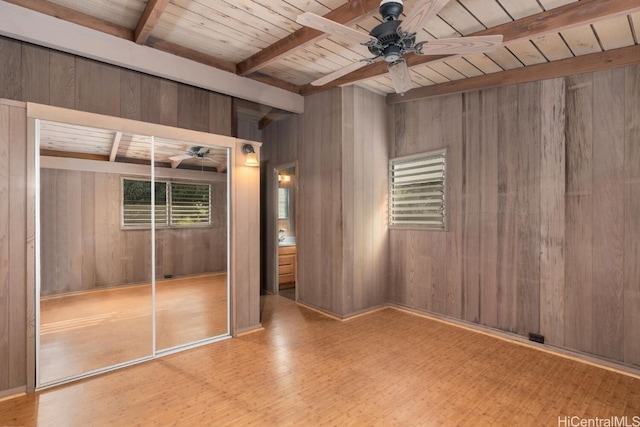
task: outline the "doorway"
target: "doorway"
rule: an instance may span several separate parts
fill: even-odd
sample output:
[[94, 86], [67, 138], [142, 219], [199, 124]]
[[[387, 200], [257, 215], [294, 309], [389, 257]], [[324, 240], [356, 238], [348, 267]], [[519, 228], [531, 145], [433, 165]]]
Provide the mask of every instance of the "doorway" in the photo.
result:
[[296, 203], [297, 199], [297, 169], [295, 164], [286, 164], [275, 169], [275, 195], [276, 199], [275, 208], [275, 233], [276, 239], [275, 276], [274, 287], [275, 293], [293, 300], [297, 300], [297, 242], [296, 237], [297, 215]]

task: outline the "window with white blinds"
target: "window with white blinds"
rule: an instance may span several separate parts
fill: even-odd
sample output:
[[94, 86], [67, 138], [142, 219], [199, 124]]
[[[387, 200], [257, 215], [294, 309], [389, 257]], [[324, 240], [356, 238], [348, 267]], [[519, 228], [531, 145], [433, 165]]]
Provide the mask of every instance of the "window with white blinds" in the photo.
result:
[[206, 184], [177, 183], [171, 182], [171, 202], [170, 209], [171, 225], [179, 225], [183, 226], [190, 225], [207, 225], [211, 223], [210, 185]]
[[[154, 190], [155, 212], [155, 227], [165, 227], [169, 226], [182, 227], [205, 225], [211, 224], [211, 189], [209, 184], [168, 182], [155, 182]], [[152, 225], [151, 216], [151, 210], [152, 202], [150, 181], [122, 178], [122, 228], [148, 228]]]
[[412, 156], [393, 159], [389, 161], [389, 225], [393, 227], [406, 227], [445, 230], [446, 226], [445, 189], [446, 151], [445, 149]]

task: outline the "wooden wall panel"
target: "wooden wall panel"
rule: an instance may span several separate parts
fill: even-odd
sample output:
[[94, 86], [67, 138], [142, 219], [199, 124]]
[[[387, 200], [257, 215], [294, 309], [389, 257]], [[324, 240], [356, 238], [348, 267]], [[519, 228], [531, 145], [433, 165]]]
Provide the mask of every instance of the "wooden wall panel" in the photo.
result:
[[50, 84], [49, 91], [49, 99], [50, 105], [73, 109], [75, 106], [75, 92], [76, 88], [75, 83], [76, 79], [75, 66], [75, 57], [71, 55], [54, 51], [49, 51], [49, 80]]
[[623, 279], [624, 205], [624, 134], [625, 130], [624, 97], [624, 69], [594, 73], [593, 124], [594, 128], [593, 141], [593, 236], [593, 314], [593, 352], [620, 361], [623, 355]]
[[209, 106], [209, 92], [203, 89], [193, 87], [182, 84], [178, 84], [178, 127], [200, 131], [208, 131], [209, 127], [209, 119], [210, 115]]
[[518, 92], [517, 87], [511, 86], [498, 89], [499, 102], [498, 107], [498, 118], [499, 126], [497, 143], [498, 147], [498, 229], [496, 263], [497, 275], [497, 328], [512, 332], [516, 330], [517, 309], [517, 272], [516, 267], [517, 257], [517, 150], [516, 145], [519, 137], [517, 131]]
[[75, 74], [75, 109], [101, 114], [119, 117], [121, 104], [120, 99], [121, 92], [120, 87], [120, 69], [116, 67], [100, 63], [90, 60], [76, 57]]
[[[481, 156], [478, 160], [480, 171], [480, 252], [479, 256], [480, 272], [480, 323], [487, 325], [497, 325], [498, 317], [497, 257], [498, 227], [498, 137], [499, 124], [497, 115], [498, 107], [498, 92], [495, 88], [480, 92], [481, 105], [482, 134], [480, 152]], [[451, 158], [451, 162], [455, 162], [455, 159]]]
[[0, 58], [3, 58], [0, 62], [0, 98], [16, 100], [22, 100], [22, 58], [21, 43], [16, 41], [0, 37]]
[[360, 88], [352, 87], [343, 89], [342, 113], [343, 122], [353, 124], [344, 128], [342, 144], [342, 201], [343, 223], [343, 277], [344, 299], [342, 316], [346, 317], [385, 303], [387, 299], [388, 267], [387, 215], [386, 204], [388, 186], [385, 174], [381, 174], [388, 166], [386, 127], [387, 108], [383, 97]]
[[121, 70], [120, 95], [120, 111], [121, 117], [136, 120], [140, 120], [141, 114], [141, 75], [133, 71], [125, 70]]
[[50, 96], [49, 89], [50, 85], [49, 76], [49, 63], [50, 57], [48, 49], [32, 45], [22, 44], [22, 99], [26, 102], [34, 102], [46, 104], [50, 103]]
[[623, 296], [624, 306], [624, 360], [628, 363], [640, 365], [640, 309], [640, 164], [640, 67], [631, 67], [625, 70], [625, 125], [626, 130], [624, 152], [624, 244], [623, 248], [624, 252]]
[[27, 355], [27, 323], [25, 282], [27, 282], [27, 229], [30, 222], [27, 213], [27, 133], [25, 104], [0, 101], [0, 197], [3, 201], [0, 209], [0, 392], [7, 390], [19, 391], [26, 383], [27, 371], [25, 362]]
[[565, 164], [566, 160], [565, 127], [565, 79], [555, 79], [542, 81], [541, 108], [541, 128], [542, 132], [540, 166], [540, 332], [549, 344], [557, 346], [564, 346], [565, 296], [565, 189], [566, 175]]
[[592, 260], [593, 256], [592, 225], [593, 113], [593, 74], [585, 74], [567, 78], [566, 87], [566, 201], [565, 295], [565, 346], [590, 353], [592, 349], [592, 339], [591, 335], [593, 318], [592, 311], [593, 302], [591, 298], [593, 282], [592, 277]]
[[232, 136], [233, 122], [233, 113], [232, 97], [215, 93], [209, 93], [209, 114], [208, 121], [209, 125], [208, 132], [221, 135]]
[[342, 121], [341, 116], [342, 94], [340, 88], [307, 97], [305, 101], [305, 112], [302, 122], [302, 138], [298, 145], [299, 177], [299, 211], [297, 247], [298, 251], [298, 295], [299, 301], [337, 315], [343, 313], [342, 262], [343, 258], [341, 189], [342, 175], [342, 161], [341, 157], [342, 145]]

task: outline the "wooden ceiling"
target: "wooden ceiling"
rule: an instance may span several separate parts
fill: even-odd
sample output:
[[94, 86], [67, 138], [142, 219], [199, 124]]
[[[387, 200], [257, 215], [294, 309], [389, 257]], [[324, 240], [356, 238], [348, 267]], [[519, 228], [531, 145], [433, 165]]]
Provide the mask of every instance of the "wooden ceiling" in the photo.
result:
[[[384, 62], [370, 64], [321, 87], [311, 86], [311, 82], [329, 73], [370, 56], [364, 46], [336, 37], [330, 37], [296, 23], [296, 16], [303, 12], [312, 12], [367, 33], [381, 21], [378, 12], [379, 0], [199, 0], [4, 0], [14, 4], [183, 57], [304, 95], [343, 85], [358, 84], [371, 90], [390, 95], [388, 99], [397, 102], [423, 96], [529, 80], [594, 70], [640, 62], [640, 0], [452, 0], [416, 35], [418, 41], [448, 37], [496, 34], [504, 35], [504, 46], [490, 53], [459, 56], [406, 56], [414, 87], [401, 98], [395, 93]], [[410, 10], [416, 0], [405, 0], [405, 11]]]

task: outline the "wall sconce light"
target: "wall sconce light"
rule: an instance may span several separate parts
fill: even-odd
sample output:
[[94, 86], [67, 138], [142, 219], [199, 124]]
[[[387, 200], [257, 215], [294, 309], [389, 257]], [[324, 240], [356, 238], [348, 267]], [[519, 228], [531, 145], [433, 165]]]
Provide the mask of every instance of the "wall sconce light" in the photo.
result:
[[290, 182], [291, 180], [291, 176], [287, 175], [278, 175], [278, 181], [281, 182]]
[[247, 155], [246, 156], [245, 165], [248, 166], [259, 166], [258, 158], [257, 155], [254, 150], [253, 146], [250, 144], [244, 144], [242, 147], [242, 152]]

